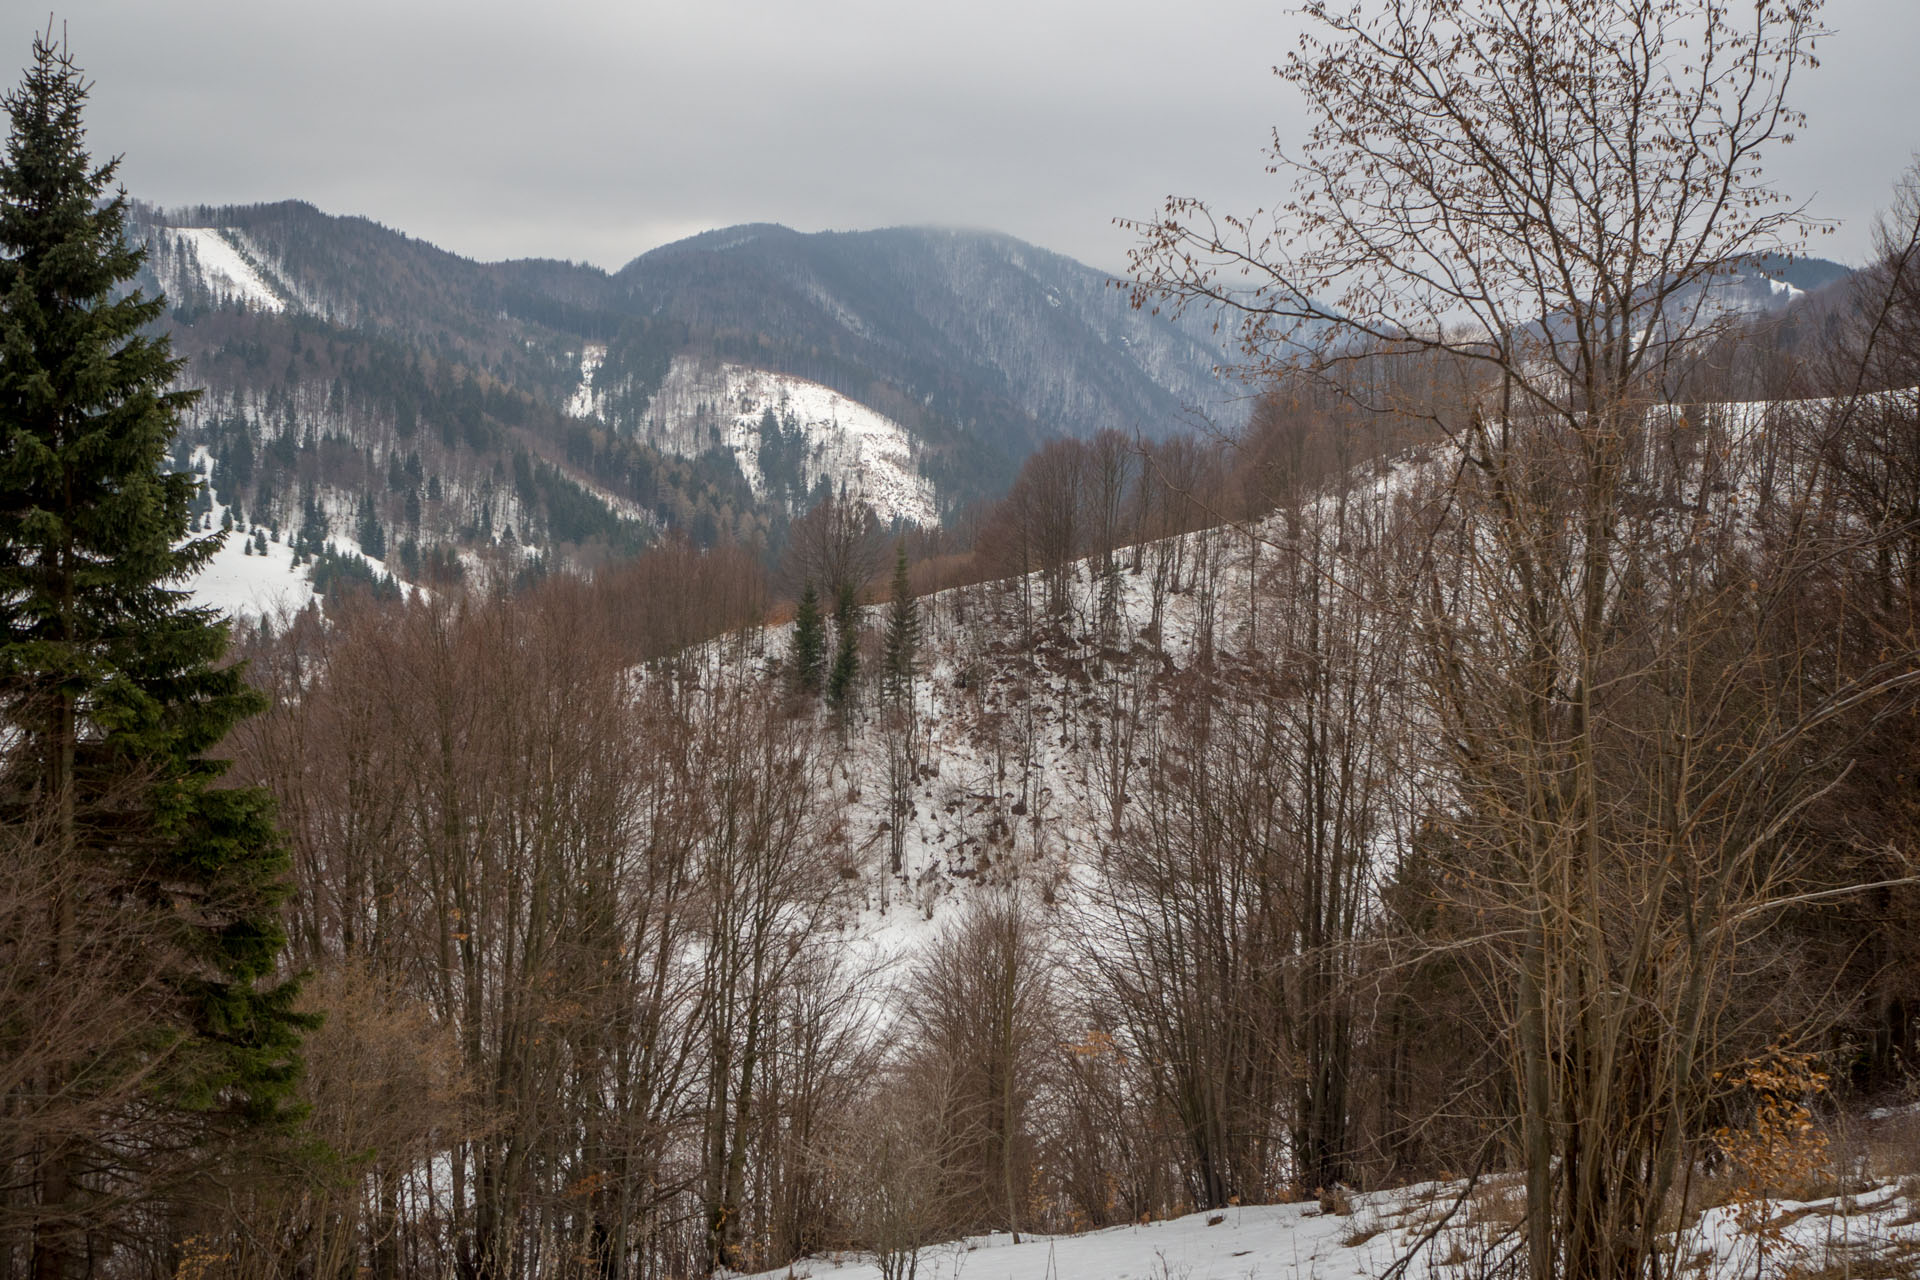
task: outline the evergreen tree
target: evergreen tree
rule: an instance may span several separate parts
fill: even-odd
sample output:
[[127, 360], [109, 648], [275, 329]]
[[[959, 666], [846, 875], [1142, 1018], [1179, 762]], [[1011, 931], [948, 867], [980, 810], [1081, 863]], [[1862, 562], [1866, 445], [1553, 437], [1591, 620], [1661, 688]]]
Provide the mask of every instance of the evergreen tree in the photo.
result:
[[843, 709], [849, 704], [857, 682], [859, 671], [858, 642], [858, 608], [854, 585], [849, 582], [842, 584], [836, 602], [835, 617], [837, 636], [837, 649], [827, 684], [827, 698], [832, 705]]
[[357, 533], [357, 540], [366, 556], [381, 560], [385, 560], [387, 547], [385, 532], [379, 520], [371, 495], [362, 495]]
[[234, 418], [227, 429], [229, 442], [220, 462], [219, 469], [224, 485], [237, 495], [242, 493], [251, 485], [256, 465], [255, 450], [251, 430], [243, 419]]
[[530, 508], [538, 501], [539, 493], [530, 456], [525, 448], [517, 449], [513, 456], [513, 475], [514, 491], [524, 505]]
[[919, 636], [919, 614], [917, 601], [911, 590], [907, 553], [903, 542], [898, 548], [892, 586], [884, 653], [883, 686], [890, 701], [911, 701]]
[[816, 588], [809, 579], [805, 584], [797, 607], [791, 666], [791, 679], [796, 692], [809, 695], [818, 694], [821, 688], [825, 651], [824, 629]]
[[116, 164], [93, 165], [80, 119], [88, 88], [64, 47], [38, 37], [23, 84], [3, 98], [11, 129], [0, 171], [0, 830], [9, 879], [44, 868], [46, 910], [0, 913], [0, 951], [15, 967], [15, 987], [55, 1005], [89, 982], [89, 999], [105, 1006], [136, 990], [141, 1026], [64, 1058], [17, 1035], [34, 1008], [0, 1010], [0, 1057], [23, 1065], [31, 1084], [0, 1107], [38, 1141], [0, 1152], [0, 1177], [20, 1188], [38, 1280], [59, 1280], [101, 1268], [117, 1237], [163, 1218], [150, 1210], [189, 1169], [182, 1152], [215, 1157], [231, 1139], [286, 1118], [303, 1018], [292, 1011], [294, 984], [271, 980], [283, 939], [278, 910], [288, 861], [264, 790], [217, 786], [227, 762], [207, 757], [236, 722], [263, 702], [225, 657], [227, 625], [171, 585], [207, 561], [220, 537], [187, 539], [199, 479], [168, 467], [169, 444], [196, 393], [168, 390], [180, 368], [165, 338], [149, 336], [164, 303], [126, 289], [145, 252], [127, 243], [125, 193], [107, 196]]

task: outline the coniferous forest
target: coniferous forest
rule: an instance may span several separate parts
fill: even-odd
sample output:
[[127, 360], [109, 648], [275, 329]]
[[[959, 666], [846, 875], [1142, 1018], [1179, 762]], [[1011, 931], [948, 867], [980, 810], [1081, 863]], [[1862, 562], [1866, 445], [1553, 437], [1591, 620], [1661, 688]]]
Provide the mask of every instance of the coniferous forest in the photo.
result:
[[[619, 274], [678, 302], [645, 315], [569, 264], [477, 264], [424, 253], [320, 307], [329, 243], [304, 214], [209, 223], [136, 205], [87, 125], [88, 79], [49, 29], [11, 92], [0, 180], [0, 1276], [12, 1280], [856, 1276], [1061, 1275], [1358, 1275], [1466, 1280], [1907, 1277], [1920, 1272], [1920, 167], [1891, 175], [1870, 259], [1852, 271], [1806, 257], [1818, 222], [1759, 166], [1796, 128], [1794, 86], [1823, 34], [1818, 2], [1314, 0], [1310, 36], [1278, 66], [1312, 123], [1305, 148], [1269, 157], [1293, 198], [1258, 218], [1183, 197], [1132, 224], [1131, 306], [1161, 313], [1156, 361], [1200, 329], [1231, 334], [1244, 422], [1042, 430], [1096, 363], [1057, 335], [985, 382], [946, 375], [875, 328], [841, 345], [753, 337], [807, 293], [789, 280], [756, 312], [754, 266], [794, 234], [745, 240], [712, 294], [685, 294], [712, 237]], [[816, 437], [790, 381], [786, 414], [726, 368], [806, 379], [901, 431], [906, 470]], [[305, 594], [230, 615], [196, 595], [239, 543]], [[825, 275], [916, 260], [912, 234], [812, 243]], [[247, 244], [261, 253], [256, 301], [219, 296], [186, 255]], [[699, 403], [691, 450], [646, 426], [671, 385]], [[1188, 1214], [1200, 1241], [1268, 1225], [1296, 1243], [1181, 1255]], [[925, 479], [935, 523], [881, 512]], [[1105, 404], [1161, 403], [1136, 379]]]

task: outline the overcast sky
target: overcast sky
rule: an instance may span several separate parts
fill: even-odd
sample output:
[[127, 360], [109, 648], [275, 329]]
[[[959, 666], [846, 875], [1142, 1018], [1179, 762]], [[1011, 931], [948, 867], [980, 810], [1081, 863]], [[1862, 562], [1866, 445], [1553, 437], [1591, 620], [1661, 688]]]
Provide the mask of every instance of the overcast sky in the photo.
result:
[[[1260, 153], [1270, 127], [1298, 137], [1292, 102], [1271, 72], [1297, 30], [1286, 5], [1235, 0], [957, 0], [936, 6], [900, 0], [512, 0], [73, 0], [59, 11], [77, 58], [96, 83], [88, 121], [96, 153], [124, 153], [123, 179], [135, 195], [169, 205], [304, 198], [333, 213], [362, 214], [473, 258], [566, 257], [615, 268], [644, 250], [708, 227], [769, 220], [808, 230], [928, 223], [1000, 229], [1107, 269], [1119, 269], [1130, 241], [1110, 220], [1151, 214], [1168, 192], [1201, 195], [1228, 209], [1255, 209], [1278, 196]], [[1829, 0], [1821, 68], [1804, 74], [1797, 100], [1811, 118], [1799, 141], [1768, 166], [1784, 186], [1845, 225], [1813, 252], [1854, 262], [1864, 256], [1868, 223], [1920, 143], [1920, 0]], [[46, 11], [29, 0], [3, 0], [0, 50], [17, 73]]]

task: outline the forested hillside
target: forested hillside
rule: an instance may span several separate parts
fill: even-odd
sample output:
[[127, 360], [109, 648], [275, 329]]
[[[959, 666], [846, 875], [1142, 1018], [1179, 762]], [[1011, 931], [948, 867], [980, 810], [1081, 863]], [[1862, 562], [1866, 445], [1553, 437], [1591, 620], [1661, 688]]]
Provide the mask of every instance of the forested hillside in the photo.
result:
[[170, 297], [170, 324], [194, 384], [207, 388], [181, 446], [210, 450], [214, 493], [248, 535], [295, 539], [299, 561], [321, 553], [383, 561], [410, 582], [507, 550], [519, 573], [626, 552], [666, 534], [760, 546], [777, 558], [787, 522], [827, 492], [866, 498], [882, 520], [927, 528], [1004, 488], [1024, 455], [1045, 440], [1113, 428], [1157, 438], [1204, 411], [1231, 420], [1242, 411], [1213, 369], [1221, 351], [1165, 320], [1134, 311], [1100, 273], [1002, 236], [911, 230], [810, 237], [769, 226], [714, 233], [646, 255], [616, 274], [562, 262], [473, 263], [360, 218], [336, 218], [294, 202], [237, 208], [135, 209], [135, 230], [151, 248], [143, 282]]
[[[536, 1251], [559, 1239], [669, 1268], [767, 1268], [833, 1245], [902, 1256], [970, 1231], [1061, 1232], [1314, 1193], [1343, 1214], [1346, 1191], [1513, 1169], [1520, 1155], [1503, 1016], [1525, 923], [1480, 851], [1449, 717], [1504, 715], [1502, 629], [1517, 601], [1470, 537], [1489, 496], [1418, 419], [1359, 422], [1322, 403], [1271, 395], [1238, 450], [1134, 452], [1117, 438], [1044, 450], [981, 530], [973, 585], [919, 592], [950, 565], [901, 566], [872, 526], [809, 521], [789, 570], [810, 589], [798, 620], [766, 627], [750, 561], [652, 555], [597, 583], [547, 582], [527, 597], [361, 605], [254, 641], [253, 663], [279, 702], [242, 739], [244, 769], [282, 794], [301, 871], [293, 949], [355, 1021], [314, 1035], [313, 1089], [330, 1117], [411, 1117], [374, 1160], [393, 1179], [387, 1210], [356, 1192], [334, 1209], [429, 1273], [470, 1251]], [[1650, 585], [1620, 606], [1607, 802], [1639, 825], [1638, 788], [1673, 785], [1725, 887], [1648, 896], [1659, 856], [1610, 860], [1601, 893], [1614, 934], [1683, 956], [1690, 928], [1715, 933], [1715, 965], [1745, 976], [1699, 1010], [1708, 1062], [1753, 1065], [1698, 1079], [1692, 1161], [1805, 1114], [1823, 1125], [1793, 1146], [1797, 1200], [1838, 1189], [1825, 1144], [1856, 1142], [1864, 1206], [1913, 1158], [1905, 1120], [1846, 1121], [1864, 1103], [1896, 1102], [1916, 1045], [1903, 787], [1914, 702], [1879, 647], [1905, 623], [1906, 588], [1855, 529], [1879, 501], [1831, 462], [1875, 455], [1920, 424], [1920, 401], [1905, 391], [1861, 400], [1678, 405], [1637, 438], [1616, 547]], [[1492, 1247], [1524, 1187], [1502, 1177], [1431, 1193], [1452, 1249]], [[389, 1033], [436, 1070], [345, 1098]], [[1752, 1169], [1715, 1155], [1694, 1195], [1738, 1206]], [[1682, 777], [1647, 741], [1678, 721], [1707, 746]], [[1680, 967], [1644, 970], [1650, 1016], [1687, 998]], [[1862, 628], [1825, 649], [1810, 639], [1839, 608]], [[1793, 770], [1736, 791], [1758, 749]], [[1632, 826], [1632, 848], [1667, 848], [1656, 826]], [[1397, 1247], [1411, 1247], [1430, 1220], [1410, 1209]]]

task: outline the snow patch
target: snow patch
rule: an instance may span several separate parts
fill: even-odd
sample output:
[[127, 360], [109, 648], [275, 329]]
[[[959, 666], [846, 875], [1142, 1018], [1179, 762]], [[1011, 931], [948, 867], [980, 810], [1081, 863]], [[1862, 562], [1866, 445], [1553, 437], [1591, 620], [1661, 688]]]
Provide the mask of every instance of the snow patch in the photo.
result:
[[212, 227], [159, 227], [155, 232], [173, 249], [173, 279], [161, 281], [169, 293], [181, 292], [182, 278], [190, 268], [195, 272], [196, 283], [220, 302], [237, 301], [251, 309], [278, 313], [287, 309], [287, 303], [237, 244], [238, 233]]
[[756, 497], [765, 497], [769, 486], [760, 464], [761, 422], [769, 408], [782, 424], [797, 427], [806, 447], [800, 470], [809, 489], [822, 478], [870, 506], [883, 522], [899, 521], [930, 527], [939, 522], [933, 485], [915, 467], [911, 437], [901, 424], [820, 384], [797, 377], [683, 355], [674, 357], [666, 378], [650, 400], [645, 415], [648, 442], [668, 452], [692, 458], [715, 446], [731, 450]]
[[[925, 1280], [1272, 1280], [1301, 1276], [1322, 1280], [1373, 1280], [1404, 1260], [1406, 1280], [1453, 1280], [1476, 1273], [1490, 1228], [1483, 1218], [1492, 1201], [1515, 1194], [1516, 1182], [1511, 1176], [1483, 1179], [1476, 1193], [1463, 1183], [1422, 1185], [1349, 1197], [1354, 1212], [1334, 1215], [1313, 1203], [1236, 1207], [1073, 1235], [1027, 1235], [1017, 1244], [1004, 1232], [928, 1246], [919, 1253], [917, 1274]], [[1765, 1240], [1736, 1222], [1733, 1208], [1711, 1209], [1674, 1242], [1690, 1271], [1705, 1280], [1732, 1280], [1766, 1271], [1769, 1262], [1783, 1274], [1817, 1272], [1824, 1264], [1840, 1274], [1909, 1256], [1920, 1243], [1920, 1227], [1909, 1221], [1914, 1207], [1908, 1194], [1883, 1187], [1871, 1193], [1808, 1204], [1775, 1201]], [[844, 1253], [803, 1259], [764, 1275], [765, 1280], [881, 1280], [882, 1271], [871, 1255]]]
[[594, 416], [597, 411], [593, 389], [594, 376], [605, 359], [607, 348], [604, 344], [589, 344], [582, 351], [580, 361], [580, 383], [568, 401], [567, 411], [570, 415], [581, 418]]
[[[234, 618], [273, 618], [288, 616], [305, 608], [315, 599], [310, 567], [295, 564], [290, 533], [277, 542], [269, 536], [262, 551], [255, 535], [264, 532], [262, 525], [234, 525], [208, 562], [181, 584], [196, 605], [209, 606]], [[201, 477], [211, 502], [207, 531], [191, 535], [189, 540], [217, 536], [222, 518], [232, 510], [220, 501], [213, 483], [215, 465], [205, 445], [193, 450], [190, 469]], [[412, 589], [382, 561], [367, 557], [346, 538], [329, 537], [326, 546], [335, 553], [361, 555], [376, 576], [390, 578], [405, 590]]]
[[[293, 550], [287, 541], [267, 541], [265, 552], [247, 549], [255, 530], [236, 525], [206, 564], [183, 584], [196, 605], [211, 606], [227, 616], [262, 618], [294, 613], [306, 607], [315, 598], [309, 571], [295, 564]], [[195, 447], [189, 468], [201, 476], [212, 502], [208, 526], [215, 531], [230, 508], [220, 502], [212, 486], [213, 462], [208, 448]], [[205, 538], [209, 533], [192, 534], [193, 538]]]
[[303, 610], [315, 595], [307, 570], [294, 566], [292, 549], [284, 542], [268, 542], [266, 551], [247, 554], [243, 545], [251, 533], [235, 528], [207, 564], [185, 584], [195, 604], [213, 607], [232, 617], [270, 618]]

